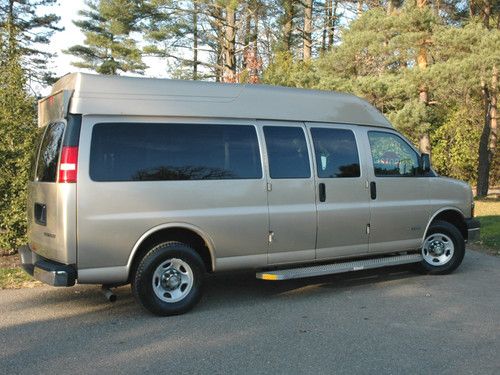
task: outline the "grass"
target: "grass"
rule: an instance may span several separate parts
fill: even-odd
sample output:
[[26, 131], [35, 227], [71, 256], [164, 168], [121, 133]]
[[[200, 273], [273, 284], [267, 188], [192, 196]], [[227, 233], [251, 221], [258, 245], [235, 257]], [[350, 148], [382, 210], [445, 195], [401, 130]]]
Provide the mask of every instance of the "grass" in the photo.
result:
[[477, 244], [486, 248], [492, 252], [500, 255], [500, 199], [486, 199], [484, 200], [477, 200], [475, 203], [475, 215], [481, 224], [481, 239]]
[[35, 280], [25, 272], [22, 268], [18, 267], [9, 267], [5, 268], [0, 268], [0, 289], [14, 289], [26, 287], [31, 287], [41, 285], [41, 283]]

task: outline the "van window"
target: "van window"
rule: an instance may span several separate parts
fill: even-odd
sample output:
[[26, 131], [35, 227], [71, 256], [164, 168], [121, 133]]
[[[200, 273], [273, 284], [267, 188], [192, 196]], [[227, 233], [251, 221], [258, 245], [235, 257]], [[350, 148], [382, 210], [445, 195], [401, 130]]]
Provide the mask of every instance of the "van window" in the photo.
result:
[[36, 180], [40, 182], [56, 182], [59, 157], [65, 126], [62, 122], [49, 124], [40, 146], [36, 171]]
[[90, 164], [90, 177], [96, 181], [152, 181], [175, 180], [213, 180], [236, 179], [258, 179], [262, 177], [259, 148], [255, 127], [249, 126], [193, 124], [110, 123], [94, 125], [92, 136]]
[[380, 177], [399, 177], [416, 176], [419, 172], [419, 158], [417, 153], [411, 148], [409, 144], [400, 137], [391, 133], [373, 131], [368, 132], [375, 176]]
[[304, 133], [302, 129], [298, 127], [264, 126], [264, 132], [266, 141], [270, 172], [270, 176], [275, 179], [298, 178], [310, 178], [310, 164], [307, 145]]
[[42, 143], [44, 134], [47, 127], [40, 128], [40, 127], [36, 129], [36, 133], [33, 146], [30, 162], [29, 180], [33, 182], [36, 178], [36, 175], [38, 156], [41, 144]]
[[343, 129], [312, 128], [311, 133], [314, 145], [318, 177], [323, 178], [333, 178], [356, 177], [360, 177], [360, 166], [357, 146], [353, 132], [349, 130]]

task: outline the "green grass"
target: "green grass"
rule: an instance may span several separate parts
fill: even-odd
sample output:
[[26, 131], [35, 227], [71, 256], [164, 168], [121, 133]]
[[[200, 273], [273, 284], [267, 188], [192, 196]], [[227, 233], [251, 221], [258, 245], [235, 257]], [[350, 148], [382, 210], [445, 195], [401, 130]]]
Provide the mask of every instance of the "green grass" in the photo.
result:
[[500, 251], [500, 218], [499, 214], [494, 216], [483, 216], [478, 218], [481, 224], [481, 231], [479, 244], [487, 247], [493, 250]]
[[29, 287], [41, 284], [35, 280], [30, 276], [22, 269], [18, 267], [9, 267], [7, 268], [0, 268], [0, 289], [12, 289], [24, 287]]
[[487, 199], [483, 200], [477, 200], [475, 203], [476, 207], [475, 212], [476, 218], [481, 222], [481, 239], [477, 244], [485, 247], [498, 253], [500, 250], [500, 200], [496, 199]]

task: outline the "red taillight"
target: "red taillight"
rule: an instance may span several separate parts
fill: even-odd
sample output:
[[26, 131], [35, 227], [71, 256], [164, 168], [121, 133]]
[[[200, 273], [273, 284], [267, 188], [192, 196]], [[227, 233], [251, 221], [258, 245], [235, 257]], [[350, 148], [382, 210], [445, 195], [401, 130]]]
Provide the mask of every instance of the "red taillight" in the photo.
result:
[[67, 146], [63, 146], [61, 154], [60, 164], [59, 169], [59, 182], [64, 183], [77, 183], [77, 174], [78, 152], [78, 147]]

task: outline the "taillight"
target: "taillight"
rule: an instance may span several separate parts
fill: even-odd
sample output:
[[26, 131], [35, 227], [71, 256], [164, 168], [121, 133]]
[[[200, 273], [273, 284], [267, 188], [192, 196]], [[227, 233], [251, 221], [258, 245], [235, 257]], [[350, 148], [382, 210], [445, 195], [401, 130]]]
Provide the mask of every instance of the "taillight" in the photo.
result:
[[61, 154], [59, 169], [59, 183], [77, 183], [77, 175], [78, 153], [78, 146], [63, 146]]

